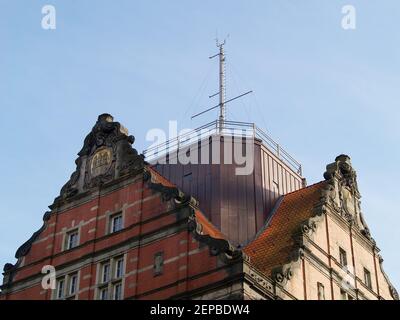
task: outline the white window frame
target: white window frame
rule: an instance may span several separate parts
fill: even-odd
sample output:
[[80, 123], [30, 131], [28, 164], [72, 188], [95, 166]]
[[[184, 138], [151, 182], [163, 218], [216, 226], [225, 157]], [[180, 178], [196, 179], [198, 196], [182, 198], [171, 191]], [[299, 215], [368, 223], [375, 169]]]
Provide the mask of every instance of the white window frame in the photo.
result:
[[[118, 282], [113, 285], [113, 300], [121, 300], [122, 298], [122, 282]], [[117, 299], [116, 296], [116, 291], [117, 287], [120, 287], [119, 295], [120, 295]]]
[[[58, 299], [64, 299], [65, 297], [65, 277], [62, 277], [56, 280], [56, 293], [55, 298]], [[60, 291], [60, 286], [62, 283], [62, 287]]]
[[[76, 228], [67, 232], [66, 233], [65, 244], [64, 246], [65, 250], [70, 250], [78, 246], [79, 246], [80, 239], [80, 235], [79, 228]], [[71, 237], [73, 236], [76, 235], [76, 241], [72, 247], [71, 245]]]
[[[104, 287], [100, 289], [99, 294], [99, 300], [109, 300], [109, 290], [108, 286], [106, 287]], [[103, 292], [106, 292], [106, 296], [105, 299], [103, 299]]]
[[[124, 260], [122, 256], [121, 258], [117, 258], [115, 261], [114, 279], [119, 279], [123, 277], [124, 273]], [[120, 269], [120, 273], [118, 272]]]
[[[113, 257], [104, 261], [100, 262], [98, 269], [98, 274], [97, 295], [97, 299], [102, 300], [102, 292], [107, 289], [107, 300], [115, 299], [116, 293], [116, 288], [120, 285], [120, 299], [123, 299], [124, 295], [124, 285], [125, 263], [126, 259], [125, 255]], [[108, 266], [108, 276], [106, 280], [104, 270], [105, 266]], [[121, 270], [119, 277], [117, 271]], [[120, 268], [117, 268], [119, 264]]]
[[[65, 275], [60, 277], [56, 279], [56, 287], [54, 291], [55, 291], [53, 295], [53, 299], [58, 300], [68, 300], [77, 299], [79, 290], [79, 271], [77, 271]], [[75, 281], [75, 287], [73, 293], [71, 290], [71, 282], [73, 278], [77, 279]], [[60, 286], [61, 282], [63, 284], [62, 287], [62, 291], [60, 296]]]
[[[110, 216], [109, 227], [109, 234], [115, 233], [121, 231], [123, 228], [124, 230], [124, 221], [123, 214], [121, 211]], [[120, 219], [119, 229], [115, 230], [115, 225], [116, 227], [115, 221], [116, 219]]]
[[[101, 269], [101, 283], [106, 283], [110, 281], [111, 277], [111, 265], [109, 261], [107, 262], [102, 264]], [[106, 269], [107, 267], [107, 271], [106, 273]]]
[[[78, 274], [73, 274], [68, 276], [68, 296], [71, 296], [76, 294], [77, 293], [78, 281]], [[75, 279], [75, 283], [74, 284], [72, 283], [73, 279]], [[74, 289], [72, 292], [72, 288]]]

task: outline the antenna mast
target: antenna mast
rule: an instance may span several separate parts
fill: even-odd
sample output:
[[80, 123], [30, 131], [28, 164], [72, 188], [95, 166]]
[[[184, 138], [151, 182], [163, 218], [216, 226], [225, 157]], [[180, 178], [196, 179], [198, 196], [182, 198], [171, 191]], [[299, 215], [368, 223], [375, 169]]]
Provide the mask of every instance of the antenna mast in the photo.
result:
[[224, 39], [223, 43], [218, 43], [218, 39], [216, 39], [216, 44], [219, 49], [219, 101], [220, 111], [219, 122], [219, 126], [220, 132], [223, 128], [226, 116], [225, 103], [225, 70], [225, 59], [224, 46], [226, 42]]
[[209, 57], [210, 60], [218, 56], [219, 58], [219, 91], [213, 95], [209, 96], [209, 99], [219, 94], [219, 104], [192, 116], [192, 119], [209, 111], [219, 107], [220, 111], [219, 116], [219, 130], [221, 133], [225, 125], [226, 117], [226, 106], [225, 108], [226, 103], [230, 102], [250, 93], [253, 91], [246, 92], [229, 100], [225, 100], [226, 89], [225, 86], [225, 57], [224, 46], [226, 43], [226, 38], [221, 44], [216, 38], [216, 45], [219, 49], [219, 53]]

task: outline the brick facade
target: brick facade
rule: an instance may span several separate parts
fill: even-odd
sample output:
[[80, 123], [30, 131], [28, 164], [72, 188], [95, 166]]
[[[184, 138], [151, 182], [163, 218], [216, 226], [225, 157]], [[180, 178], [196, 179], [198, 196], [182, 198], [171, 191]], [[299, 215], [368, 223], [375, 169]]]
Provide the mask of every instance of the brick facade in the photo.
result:
[[[208, 219], [212, 214], [202, 212], [202, 204], [158, 173], [131, 146], [134, 140], [120, 124], [109, 115], [101, 115], [85, 141], [76, 163], [77, 169], [43, 217], [43, 227], [16, 251], [16, 264], [6, 264], [0, 300], [33, 299], [41, 300], [54, 299], [309, 299], [332, 299], [348, 298], [357, 299], [398, 299], [397, 293], [382, 269], [379, 252], [361, 213], [354, 171], [347, 156], [338, 157], [334, 163], [328, 166], [324, 181], [280, 196], [271, 210], [260, 215], [268, 218], [258, 230], [254, 230], [248, 242], [239, 247]], [[339, 247], [346, 252], [348, 265], [354, 267], [350, 272], [355, 275], [354, 287], [347, 287], [339, 255]], [[56, 272], [54, 289], [46, 289], [42, 283], [47, 274], [42, 273], [44, 266], [53, 266]], [[366, 285], [365, 270], [370, 273], [370, 283]]]

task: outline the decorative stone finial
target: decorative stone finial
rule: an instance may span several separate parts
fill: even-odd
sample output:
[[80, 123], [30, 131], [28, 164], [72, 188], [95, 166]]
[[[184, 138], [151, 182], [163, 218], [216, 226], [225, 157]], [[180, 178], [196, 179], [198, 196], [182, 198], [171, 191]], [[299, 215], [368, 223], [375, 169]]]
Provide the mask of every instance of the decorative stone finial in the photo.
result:
[[107, 113], [104, 113], [98, 116], [98, 122], [103, 122], [101, 121], [109, 122], [113, 122], [114, 120], [113, 116]]

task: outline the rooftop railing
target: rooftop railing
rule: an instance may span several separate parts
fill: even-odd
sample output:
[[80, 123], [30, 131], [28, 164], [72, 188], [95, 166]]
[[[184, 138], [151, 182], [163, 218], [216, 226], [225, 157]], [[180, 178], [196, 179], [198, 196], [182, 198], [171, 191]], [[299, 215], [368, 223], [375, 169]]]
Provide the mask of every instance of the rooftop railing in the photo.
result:
[[159, 158], [164, 155], [178, 151], [213, 135], [231, 135], [257, 139], [261, 140], [264, 146], [269, 150], [278, 158], [284, 162], [289, 168], [301, 176], [302, 176], [302, 165], [296, 160], [286, 151], [267, 134], [253, 123], [230, 121], [219, 122], [219, 119], [211, 122], [166, 141], [143, 151], [146, 160], [151, 162]]

